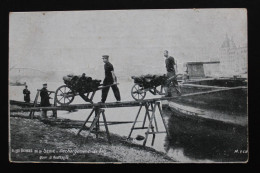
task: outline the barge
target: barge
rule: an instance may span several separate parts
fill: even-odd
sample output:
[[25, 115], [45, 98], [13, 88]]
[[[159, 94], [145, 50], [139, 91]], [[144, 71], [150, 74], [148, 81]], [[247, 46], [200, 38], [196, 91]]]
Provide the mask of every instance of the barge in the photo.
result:
[[[190, 158], [199, 159], [205, 158], [212, 159], [216, 161], [235, 161], [247, 161], [248, 157], [248, 128], [247, 95], [247, 78], [235, 76], [230, 78], [225, 77], [213, 78], [206, 77], [200, 78], [186, 79], [180, 83], [182, 94], [186, 97], [179, 97], [173, 100], [164, 101], [163, 109], [169, 117], [168, 122], [169, 133], [171, 137], [167, 139], [168, 143], [167, 145], [168, 149], [172, 148], [182, 148], [185, 155], [189, 156]], [[190, 92], [191, 96], [187, 96]]]

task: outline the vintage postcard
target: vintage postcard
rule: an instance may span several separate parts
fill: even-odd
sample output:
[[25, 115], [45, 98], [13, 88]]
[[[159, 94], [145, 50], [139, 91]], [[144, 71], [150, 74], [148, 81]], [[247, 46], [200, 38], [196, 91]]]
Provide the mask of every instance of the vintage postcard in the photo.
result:
[[247, 76], [248, 66], [247, 9], [219, 9], [179, 9], [145, 10], [112, 10], [13, 12], [9, 13], [9, 161], [14, 163], [23, 162], [41, 163], [45, 162], [82, 163], [221, 163], [248, 163], [248, 133]]

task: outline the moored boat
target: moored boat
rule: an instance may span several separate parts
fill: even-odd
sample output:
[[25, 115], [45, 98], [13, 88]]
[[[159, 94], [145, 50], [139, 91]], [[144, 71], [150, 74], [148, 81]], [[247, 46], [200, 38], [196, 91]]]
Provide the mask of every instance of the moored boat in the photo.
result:
[[178, 98], [164, 102], [164, 111], [168, 113], [169, 118], [168, 125], [169, 131], [171, 136], [168, 140], [168, 148], [176, 148], [180, 147], [184, 149], [184, 154], [192, 158], [193, 157], [197, 159], [205, 158], [222, 161], [246, 161], [248, 158], [248, 125], [247, 102], [247, 79], [234, 76], [230, 78], [203, 78], [189, 79], [181, 83], [181, 89], [183, 97]]
[[25, 86], [26, 84], [26, 82], [22, 83], [22, 82], [17, 81], [15, 82], [10, 82], [10, 86]]

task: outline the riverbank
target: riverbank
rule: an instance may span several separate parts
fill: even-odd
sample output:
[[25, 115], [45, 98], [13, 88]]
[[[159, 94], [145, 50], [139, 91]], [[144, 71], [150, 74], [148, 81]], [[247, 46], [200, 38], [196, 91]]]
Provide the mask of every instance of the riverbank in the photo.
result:
[[111, 138], [112, 144], [108, 144], [105, 133], [100, 133], [97, 139], [94, 133], [90, 135], [86, 141], [85, 139], [86, 131], [82, 131], [80, 136], [76, 136], [78, 129], [74, 128], [61, 128], [45, 124], [40, 119], [28, 119], [17, 117], [12, 117], [11, 113], [10, 122], [10, 161], [15, 162], [82, 162], [94, 163], [98, 162], [121, 163], [167, 163], [175, 161], [162, 152], [159, 152], [152, 148], [139, 145], [126, 140], [126, 137], [119, 136], [115, 134], [110, 134]]

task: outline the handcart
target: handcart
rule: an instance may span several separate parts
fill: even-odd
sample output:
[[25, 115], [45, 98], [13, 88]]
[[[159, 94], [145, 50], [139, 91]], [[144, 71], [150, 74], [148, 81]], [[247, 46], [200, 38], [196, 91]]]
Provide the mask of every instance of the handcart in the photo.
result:
[[61, 105], [68, 105], [73, 102], [75, 96], [79, 96], [84, 100], [93, 104], [93, 99], [96, 92], [97, 91], [110, 86], [116, 85], [119, 83], [103, 86], [105, 85], [101, 84], [101, 80], [93, 80], [91, 77], [81, 76], [68, 75], [64, 77], [63, 78], [65, 85], [60, 86], [56, 91], [55, 94], [55, 98], [57, 103]]
[[136, 76], [132, 76], [132, 79], [134, 79], [134, 84], [131, 90], [131, 94], [134, 99], [138, 101], [144, 99], [146, 95], [146, 92], [149, 92], [153, 94], [154, 95], [165, 95], [165, 91], [164, 87], [167, 85], [174, 88], [179, 96], [181, 93], [181, 89], [179, 84], [177, 80], [178, 75], [176, 75], [172, 77], [168, 78], [165, 74], [163, 75], [146, 75]]

